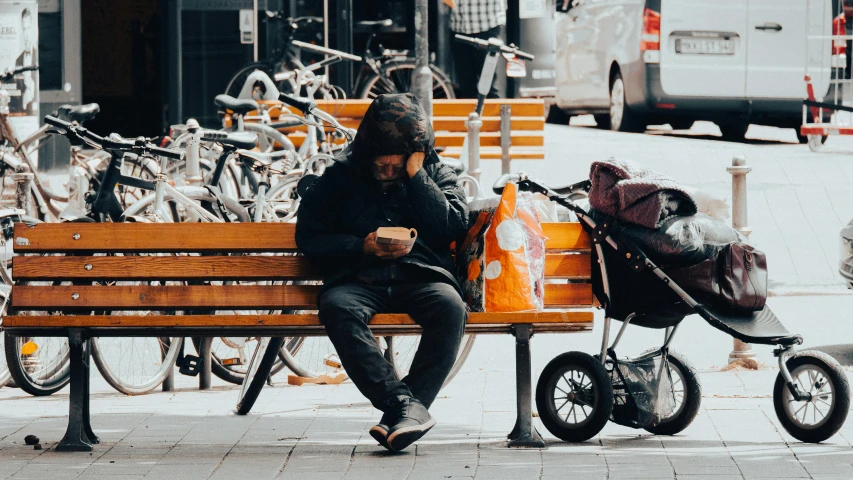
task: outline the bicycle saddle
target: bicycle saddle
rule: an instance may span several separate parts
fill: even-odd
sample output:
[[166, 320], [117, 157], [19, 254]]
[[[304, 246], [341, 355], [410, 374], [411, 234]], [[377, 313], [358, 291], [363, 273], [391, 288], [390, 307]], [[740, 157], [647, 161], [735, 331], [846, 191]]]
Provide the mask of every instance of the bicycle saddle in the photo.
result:
[[439, 157], [442, 163], [449, 166], [454, 169], [457, 176], [463, 174], [466, 170], [465, 166], [461, 160], [449, 157]]
[[253, 149], [257, 144], [258, 138], [256, 134], [251, 132], [234, 132], [228, 134], [227, 138], [218, 141], [219, 143], [233, 147], [237, 149]]
[[288, 156], [291, 153], [287, 150], [275, 151], [267, 153], [245, 150], [238, 150], [236, 153], [241, 157], [253, 160], [254, 162], [265, 165], [269, 165]]
[[57, 111], [59, 118], [71, 122], [75, 121], [81, 124], [94, 118], [99, 113], [100, 109], [99, 105], [95, 103], [75, 106], [69, 105], [63, 105], [59, 107]]
[[362, 21], [356, 22], [357, 26], [366, 28], [371, 29], [371, 28], [390, 27], [394, 24], [392, 19], [381, 19], [383, 20], [367, 21]]
[[260, 109], [256, 101], [251, 99], [238, 99], [226, 94], [220, 94], [215, 97], [214, 102], [216, 105], [232, 111], [238, 114], [245, 114], [251, 111]]

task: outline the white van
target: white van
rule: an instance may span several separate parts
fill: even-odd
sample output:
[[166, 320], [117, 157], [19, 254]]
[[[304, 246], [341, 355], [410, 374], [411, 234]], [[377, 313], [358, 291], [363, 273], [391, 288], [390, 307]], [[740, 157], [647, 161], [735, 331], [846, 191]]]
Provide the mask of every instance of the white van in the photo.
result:
[[643, 131], [648, 124], [669, 124], [676, 129], [689, 128], [695, 120], [711, 120], [718, 124], [724, 137], [735, 140], [742, 139], [750, 123], [796, 128], [802, 123], [802, 101], [806, 96], [805, 73], [812, 77], [818, 99], [830, 94], [831, 78], [846, 65], [846, 43], [830, 35], [845, 35], [845, 20], [840, 0], [558, 0], [556, 31], [556, 106], [566, 115], [593, 114], [600, 127], [621, 131]]

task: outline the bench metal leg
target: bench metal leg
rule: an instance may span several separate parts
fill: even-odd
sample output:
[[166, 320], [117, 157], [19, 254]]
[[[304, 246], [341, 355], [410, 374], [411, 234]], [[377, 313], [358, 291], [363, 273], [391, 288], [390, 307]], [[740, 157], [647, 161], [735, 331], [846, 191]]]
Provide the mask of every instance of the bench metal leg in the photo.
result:
[[211, 370], [212, 366], [211, 349], [213, 338], [211, 337], [202, 337], [199, 350], [200, 363], [199, 388], [201, 390], [207, 390], [211, 388]]
[[514, 334], [516, 339], [516, 370], [517, 416], [516, 424], [508, 437], [508, 447], [514, 447], [541, 448], [545, 447], [545, 443], [533, 425], [532, 420], [532, 400], [531, 359], [530, 352], [531, 324], [513, 325]]
[[69, 419], [66, 434], [56, 447], [56, 451], [93, 451], [93, 445], [100, 442], [99, 438], [93, 432], [90, 422], [89, 396], [90, 390], [90, 343], [83, 330], [74, 329], [69, 332], [70, 368], [70, 384]]
[[[174, 364], [170, 366], [169, 372], [163, 382], [161, 386], [163, 392], [169, 392], [174, 390], [174, 370], [175, 366]], [[168, 348], [161, 341], [161, 360], [164, 360], [168, 352]]]

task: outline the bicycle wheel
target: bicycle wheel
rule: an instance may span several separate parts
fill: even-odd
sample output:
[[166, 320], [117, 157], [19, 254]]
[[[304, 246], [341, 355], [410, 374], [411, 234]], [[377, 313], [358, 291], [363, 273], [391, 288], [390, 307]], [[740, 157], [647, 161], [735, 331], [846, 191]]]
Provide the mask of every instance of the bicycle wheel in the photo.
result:
[[236, 409], [237, 414], [244, 415], [250, 411], [261, 391], [266, 381], [271, 375], [270, 370], [272, 365], [276, 360], [280, 349], [284, 340], [283, 338], [271, 338], [265, 337], [259, 340], [258, 345], [253, 354], [249, 363], [245, 380], [242, 385]]
[[[283, 344], [279, 355], [281, 359], [294, 374], [304, 377], [312, 378], [329, 371], [328, 362], [336, 352], [330, 340], [326, 337], [289, 337]], [[385, 357], [395, 368], [398, 378], [403, 378], [407, 375], [420, 341], [420, 336], [388, 336], [376, 338]], [[463, 339], [454, 364], [443, 384], [442, 388], [446, 387], [458, 373], [471, 351], [475, 340], [476, 335], [465, 335]]]
[[[25, 392], [35, 396], [47, 396], [63, 388], [70, 380], [70, 354], [67, 337], [20, 337], [6, 334], [4, 340], [6, 364], [12, 381]], [[24, 285], [67, 285], [71, 282], [23, 282]], [[18, 315], [51, 315], [57, 312], [39, 311], [20, 311]]]
[[224, 93], [237, 99], [249, 75], [256, 70], [260, 70], [267, 74], [272, 80], [274, 73], [270, 65], [262, 62], [255, 62], [242, 67], [229, 81]]
[[[405, 377], [408, 373], [420, 342], [420, 336], [396, 336], [392, 337], [383, 337], [384, 347], [386, 356], [395, 368], [399, 378]], [[470, 334], [463, 336], [455, 362], [448, 376], [443, 383], [442, 388], [446, 387], [454, 378], [459, 372], [471, 351], [477, 335]]]
[[267, 195], [266, 198], [270, 211], [275, 213], [276, 221], [287, 222], [295, 218], [297, 213], [300, 202], [300, 198], [296, 189], [298, 184], [299, 178], [295, 177], [286, 177], [274, 185]]
[[[116, 390], [127, 395], [138, 395], [147, 393], [158, 387], [173, 370], [177, 356], [181, 350], [182, 337], [108, 337], [96, 338], [92, 337], [91, 342], [91, 357], [104, 379]], [[143, 315], [165, 315], [175, 312], [159, 311], [110, 311], [103, 314], [136, 316]], [[165, 282], [115, 281], [117, 282], [97, 282], [101, 285], [122, 286], [147, 285], [160, 285]], [[172, 284], [182, 284], [182, 282], [168, 282]]]
[[[211, 372], [219, 378], [230, 383], [239, 385], [243, 384], [248, 370], [251, 366], [250, 359], [259, 344], [269, 339], [264, 337], [214, 337], [211, 347]], [[277, 360], [271, 365], [270, 375], [275, 375], [286, 366], [281, 360]], [[200, 350], [201, 337], [192, 337], [193, 344], [197, 352]]]
[[93, 360], [104, 379], [116, 390], [127, 395], [138, 395], [148, 393], [160, 386], [174, 367], [176, 358], [180, 351], [183, 339], [179, 337], [108, 337], [98, 338], [92, 337], [91, 342]]
[[[417, 67], [413, 59], [407, 60], [401, 61], [393, 61], [382, 64], [380, 68], [384, 75], [372, 75], [365, 80], [358, 97], [365, 99], [372, 99], [381, 94], [402, 93], [411, 92], [412, 77]], [[456, 99], [452, 83], [447, 75], [440, 69], [434, 65], [430, 65], [432, 76], [432, 90], [434, 99]]]
[[[9, 296], [9, 292], [5, 289], [0, 294], [0, 302], [2, 302], [2, 308], [0, 311], [0, 345], [5, 345], [5, 333], [2, 329], [2, 317], [5, 317], [7, 310], [7, 304]], [[5, 386], [11, 378], [11, 376], [6, 360], [5, 355], [0, 356], [0, 387]]]

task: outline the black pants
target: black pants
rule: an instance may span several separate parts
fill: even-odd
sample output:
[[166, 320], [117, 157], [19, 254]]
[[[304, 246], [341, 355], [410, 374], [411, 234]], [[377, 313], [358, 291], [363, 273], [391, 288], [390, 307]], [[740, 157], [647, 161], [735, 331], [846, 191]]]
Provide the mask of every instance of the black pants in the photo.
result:
[[[457, 98], [478, 98], [477, 86], [486, 56], [488, 51], [478, 49], [466, 43], [451, 40], [451, 48], [454, 61], [456, 92]], [[467, 36], [487, 40], [493, 37], [499, 37], [503, 26], [498, 26], [486, 31], [473, 34], [463, 34]], [[493, 81], [487, 98], [498, 98], [498, 93]], [[498, 68], [502, 67], [503, 63], [499, 58]]]
[[[455, 361], [467, 318], [466, 306], [453, 286], [442, 282], [415, 282], [389, 286], [348, 283], [331, 287], [319, 296], [319, 317], [342, 362], [344, 369], [360, 391], [376, 408], [384, 411], [388, 400], [399, 395], [412, 396], [422, 402], [427, 408], [432, 404]], [[423, 329], [421, 340], [407, 376], [400, 381], [393, 367], [385, 358], [376, 340], [367, 325], [369, 320], [376, 313], [408, 313]]]

